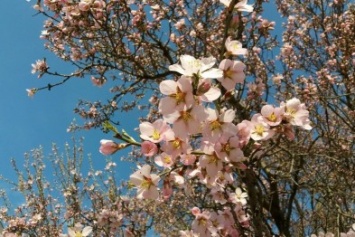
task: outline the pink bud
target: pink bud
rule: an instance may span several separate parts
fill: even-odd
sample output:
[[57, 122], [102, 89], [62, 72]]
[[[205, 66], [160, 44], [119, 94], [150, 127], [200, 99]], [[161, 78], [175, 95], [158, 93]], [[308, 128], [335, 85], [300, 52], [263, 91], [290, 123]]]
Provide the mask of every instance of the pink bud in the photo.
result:
[[149, 157], [153, 156], [158, 152], [158, 148], [157, 145], [152, 142], [148, 141], [144, 141], [141, 145], [141, 150], [142, 154]]
[[119, 150], [129, 145], [127, 144], [118, 144], [111, 140], [107, 140], [103, 139], [100, 141], [101, 145], [99, 149], [100, 153], [102, 153], [104, 155], [111, 155], [113, 154]]
[[191, 213], [195, 216], [196, 216], [201, 213], [200, 209], [198, 207], [194, 207], [191, 209]]
[[173, 191], [169, 181], [165, 180], [164, 183], [163, 187], [162, 194], [165, 200], [169, 198], [172, 195]]
[[197, 90], [197, 95], [202, 95], [206, 93], [211, 87], [211, 84], [209, 82], [205, 81], [206, 82], [202, 82], [199, 86]]
[[90, 3], [86, 1], [80, 1], [78, 6], [81, 11], [88, 11], [90, 8]]

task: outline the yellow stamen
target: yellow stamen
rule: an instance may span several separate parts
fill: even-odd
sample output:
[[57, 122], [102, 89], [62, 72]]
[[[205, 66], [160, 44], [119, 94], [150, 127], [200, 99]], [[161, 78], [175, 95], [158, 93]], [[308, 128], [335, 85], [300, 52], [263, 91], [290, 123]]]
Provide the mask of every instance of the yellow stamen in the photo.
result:
[[184, 120], [185, 122], [189, 121], [192, 117], [189, 111], [181, 111], [180, 114], [180, 118]]
[[222, 146], [222, 151], [227, 153], [228, 155], [232, 149], [231, 148], [229, 143], [227, 143]]
[[255, 133], [259, 135], [260, 136], [262, 136], [265, 130], [263, 126], [259, 124], [258, 123], [255, 127]]
[[152, 184], [153, 186], [153, 183], [151, 179], [152, 178], [148, 178], [144, 176], [144, 180], [141, 184], [140, 186], [144, 189], [149, 189]]
[[176, 138], [175, 140], [171, 141], [172, 144], [175, 149], [180, 149], [182, 144], [182, 141], [180, 139]]
[[163, 159], [164, 163], [168, 164], [172, 163], [172, 160], [170, 156], [168, 155], [164, 156]]
[[217, 164], [219, 159], [218, 158], [215, 154], [211, 155], [208, 155], [208, 162], [209, 164], [214, 163], [212, 164]]
[[213, 121], [211, 121], [210, 124], [211, 130], [213, 131], [221, 128], [221, 123], [217, 120]]
[[228, 70], [224, 71], [224, 78], [227, 78], [232, 79], [232, 77], [234, 73], [232, 70]]
[[160, 138], [160, 134], [159, 131], [158, 131], [154, 129], [152, 137], [154, 140], [158, 140]]
[[174, 98], [176, 100], [176, 104], [179, 105], [181, 103], [185, 102], [185, 99], [186, 93], [183, 93], [179, 88], [178, 86], [177, 88], [177, 92], [175, 94], [171, 94], [170, 97]]
[[278, 119], [277, 118], [274, 112], [272, 114], [267, 117], [269, 121], [274, 122]]

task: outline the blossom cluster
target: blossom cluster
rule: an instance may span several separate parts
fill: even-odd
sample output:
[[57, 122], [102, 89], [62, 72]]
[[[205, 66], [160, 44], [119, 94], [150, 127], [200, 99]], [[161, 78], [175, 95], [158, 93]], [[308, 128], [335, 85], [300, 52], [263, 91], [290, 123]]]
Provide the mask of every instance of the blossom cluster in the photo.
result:
[[[311, 129], [308, 110], [305, 105], [295, 98], [282, 102], [278, 108], [268, 104], [263, 106], [260, 113], [254, 114], [250, 120], [244, 120], [238, 123], [235, 118], [237, 111], [225, 107], [221, 108], [217, 106], [222, 95], [221, 90], [228, 91], [234, 90], [237, 83], [242, 83], [245, 79], [244, 71], [245, 66], [241, 61], [226, 59], [221, 61], [218, 68], [214, 67], [217, 61], [213, 57], [197, 59], [189, 55], [181, 55], [179, 64], [173, 64], [168, 69], [177, 72], [182, 75], [176, 80], [165, 80], [161, 82], [159, 88], [164, 97], [160, 99], [158, 108], [161, 117], [153, 122], [145, 121], [139, 125], [140, 136], [142, 140], [141, 147], [141, 152], [144, 156], [152, 158], [155, 165], [146, 164], [130, 176], [130, 183], [137, 188], [137, 198], [142, 199], [167, 200], [173, 196], [176, 189], [181, 189], [193, 180], [207, 187], [208, 191], [214, 202], [224, 205], [229, 203], [225, 208], [218, 211], [210, 210], [204, 210], [194, 207], [191, 211], [196, 218], [191, 227], [193, 232], [205, 236], [214, 236], [218, 233], [224, 232], [233, 235], [239, 232], [233, 228], [234, 221], [238, 221], [244, 228], [248, 228], [248, 215], [245, 210], [248, 195], [242, 188], [233, 186], [237, 183], [235, 174], [240, 170], [248, 169], [244, 162], [248, 159], [243, 153], [248, 144], [257, 144], [277, 136], [285, 136], [291, 141], [294, 137], [293, 125], [307, 130]], [[112, 154], [118, 150], [120, 146], [113, 141], [102, 140], [100, 150], [104, 155]], [[162, 179], [163, 183], [161, 191], [158, 184]], [[182, 236], [188, 236], [187, 232], [182, 231]], [[230, 42], [226, 44], [227, 50]], [[233, 220], [233, 215], [238, 218]], [[232, 205], [233, 209], [227, 207]]]
[[[328, 225], [337, 225], [338, 235], [348, 227], [351, 218], [348, 209], [353, 200], [350, 194], [353, 162], [354, 98], [354, 49], [353, 44], [355, 11], [351, 1], [274, 1], [278, 10], [285, 18], [281, 44], [272, 32], [276, 23], [263, 18], [260, 14], [268, 3], [255, 0], [253, 7], [244, 0], [209, 0], [190, 5], [185, 1], [144, 1], [84, 0], [72, 1], [49, 0], [39, 1], [38, 10], [43, 11], [39, 5], [54, 13], [46, 22], [41, 37], [48, 42], [46, 46], [64, 60], [69, 60], [80, 66], [76, 72], [62, 77], [89, 75], [93, 84], [100, 87], [113, 78], [115, 85], [110, 91], [116, 95], [105, 105], [98, 102], [79, 105], [88, 108], [75, 110], [81, 117], [90, 121], [83, 128], [99, 127], [117, 111], [127, 111], [133, 108], [150, 110], [139, 126], [140, 143], [115, 131], [115, 138], [124, 141], [101, 140], [100, 152], [105, 155], [111, 155], [126, 147], [135, 146], [127, 159], [137, 162], [138, 169], [130, 176], [129, 191], [137, 192], [134, 201], [154, 205], [155, 218], [160, 215], [184, 236], [236, 236], [260, 230], [266, 237], [275, 234], [290, 236], [303, 228], [315, 233], [322, 228], [311, 229], [314, 222], [328, 232], [332, 231]], [[127, 236], [135, 236], [134, 228], [126, 225], [145, 215], [138, 214], [130, 219], [126, 212], [104, 206], [98, 212], [94, 231], [109, 225], [113, 234], [120, 224]], [[44, 59], [33, 64], [33, 73], [52, 75]], [[149, 104], [143, 105], [136, 101], [147, 96], [143, 88], [155, 88]], [[316, 197], [315, 210], [308, 210], [307, 199]], [[131, 93], [137, 97], [123, 102], [122, 97]], [[34, 88], [26, 90], [31, 97], [39, 91]], [[280, 56], [272, 56], [276, 47], [280, 47]], [[168, 233], [158, 224], [153, 227], [163, 233]], [[297, 227], [299, 222], [308, 223], [306, 227]], [[176, 55], [180, 55], [179, 63], [174, 64]], [[345, 236], [352, 236], [354, 231], [349, 231]], [[314, 127], [310, 126], [310, 112]], [[333, 211], [334, 202], [339, 208]]]

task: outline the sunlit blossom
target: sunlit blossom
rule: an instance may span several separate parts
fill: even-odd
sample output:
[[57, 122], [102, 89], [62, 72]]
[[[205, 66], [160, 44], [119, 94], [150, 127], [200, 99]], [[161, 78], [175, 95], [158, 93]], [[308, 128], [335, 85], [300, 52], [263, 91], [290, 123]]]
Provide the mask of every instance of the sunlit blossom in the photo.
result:
[[150, 141], [156, 143], [158, 143], [162, 141], [165, 137], [165, 136], [169, 136], [165, 133], [170, 133], [172, 132], [170, 126], [160, 118], [152, 123], [148, 122], [142, 122], [139, 126], [140, 134], [141, 132], [140, 137], [144, 140]]
[[293, 98], [285, 102], [282, 102], [280, 107], [284, 109], [285, 110], [284, 117], [290, 124], [301, 127], [307, 130], [311, 130], [312, 128], [310, 124], [309, 116], [309, 112], [306, 108], [305, 104], [300, 102], [300, 100], [296, 98]]
[[26, 91], [29, 97], [33, 97], [37, 91], [37, 89], [35, 88], [31, 88], [33, 89], [26, 89]]
[[168, 114], [172, 113], [177, 110], [182, 108], [184, 106], [191, 106], [194, 102], [192, 91], [192, 86], [190, 81], [187, 77], [183, 76], [177, 81], [169, 80], [165, 80], [160, 83], [159, 87], [162, 94], [167, 95], [160, 100], [159, 107], [159, 112], [163, 114]]
[[68, 229], [68, 233], [69, 237], [86, 237], [90, 235], [91, 235], [93, 228], [91, 226], [87, 226], [83, 228], [82, 229], [82, 225], [77, 223], [74, 227], [69, 227]]
[[261, 140], [266, 140], [270, 138], [274, 135], [275, 132], [274, 131], [270, 129], [270, 127], [265, 120], [261, 114], [254, 114], [251, 120], [250, 127], [251, 125], [250, 132], [250, 137], [254, 140], [256, 141]]
[[231, 90], [235, 89], [236, 84], [239, 83], [243, 83], [245, 76], [244, 70], [245, 68], [245, 64], [239, 61], [234, 61], [227, 59], [223, 59], [219, 66], [219, 68], [224, 71], [223, 72], [223, 77], [219, 78], [217, 78], [221, 83], [223, 87], [227, 90]]
[[232, 40], [230, 39], [232, 38], [228, 37], [225, 43], [226, 51], [227, 49], [227, 54], [234, 55], [234, 56], [241, 55], [246, 55], [248, 51], [246, 48], [243, 48], [242, 43], [237, 40]]
[[[247, 0], [242, 0], [238, 2], [234, 7], [237, 11], [244, 12], [242, 11], [247, 12], [252, 12], [254, 10], [253, 5], [249, 5], [247, 4]], [[230, 5], [232, 1], [230, 0], [221, 0], [219, 1], [227, 7], [229, 7], [229, 5]]]
[[142, 199], [157, 199], [159, 196], [159, 194], [157, 186], [160, 180], [159, 176], [155, 174], [151, 174], [151, 166], [147, 165], [145, 165], [142, 167], [137, 171], [131, 175], [130, 176], [130, 182], [138, 189], [137, 194], [137, 198]]
[[267, 123], [271, 126], [276, 126], [280, 124], [282, 120], [282, 116], [284, 112], [284, 109], [279, 107], [275, 108], [274, 106], [270, 105], [264, 105], [261, 110], [261, 114], [265, 119], [266, 123]]
[[196, 76], [207, 79], [212, 78], [218, 78], [223, 76], [223, 72], [219, 69], [215, 68], [211, 68], [215, 65], [216, 59], [212, 57], [206, 58], [197, 59], [192, 56], [188, 55], [181, 55], [180, 58], [181, 65], [179, 64], [174, 64], [168, 67], [170, 71], [174, 71], [186, 76], [191, 77]]

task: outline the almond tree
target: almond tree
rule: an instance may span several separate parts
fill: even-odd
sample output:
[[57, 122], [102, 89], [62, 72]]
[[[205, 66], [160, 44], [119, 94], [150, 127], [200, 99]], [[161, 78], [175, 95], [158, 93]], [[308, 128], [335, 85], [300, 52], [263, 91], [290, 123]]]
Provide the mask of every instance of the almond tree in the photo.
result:
[[[52, 81], [44, 87], [28, 89], [29, 95], [61, 85], [78, 77], [89, 78], [94, 85], [101, 86], [110, 79], [116, 85], [111, 88], [112, 97], [107, 103], [80, 101], [75, 112], [84, 118], [84, 125], [70, 129], [100, 128], [113, 134], [113, 140], [103, 140], [100, 149], [103, 154], [108, 155], [127, 147], [134, 147], [127, 157], [141, 166], [131, 175], [128, 193], [137, 192], [128, 211], [119, 213], [126, 221], [116, 224], [128, 236], [145, 235], [150, 227], [164, 236], [274, 236], [302, 236], [324, 232], [346, 235], [354, 220], [354, 179], [355, 81], [354, 76], [355, 54], [355, 6], [349, 1], [312, 0], [260, 1], [251, 2], [234, 0], [173, 1], [61, 0], [39, 0], [33, 7], [46, 18], [41, 36], [45, 41], [45, 47], [72, 66], [72, 72], [66, 74], [55, 71], [45, 59], [35, 62], [32, 73]], [[108, 229], [105, 236], [121, 235], [108, 222], [99, 227], [99, 217], [92, 210], [83, 211], [82, 202], [73, 199], [66, 207], [69, 211], [66, 221], [72, 220], [73, 232], [89, 234], [89, 228], [75, 227], [77, 223], [90, 227], [95, 236]], [[128, 134], [115, 127], [120, 125], [115, 116], [117, 112], [134, 110], [138, 108], [147, 111], [147, 116], [136, 121], [141, 134]], [[266, 19], [273, 9], [278, 9], [278, 23]], [[108, 205], [115, 202], [104, 195]], [[114, 196], [122, 200], [120, 192]]]

